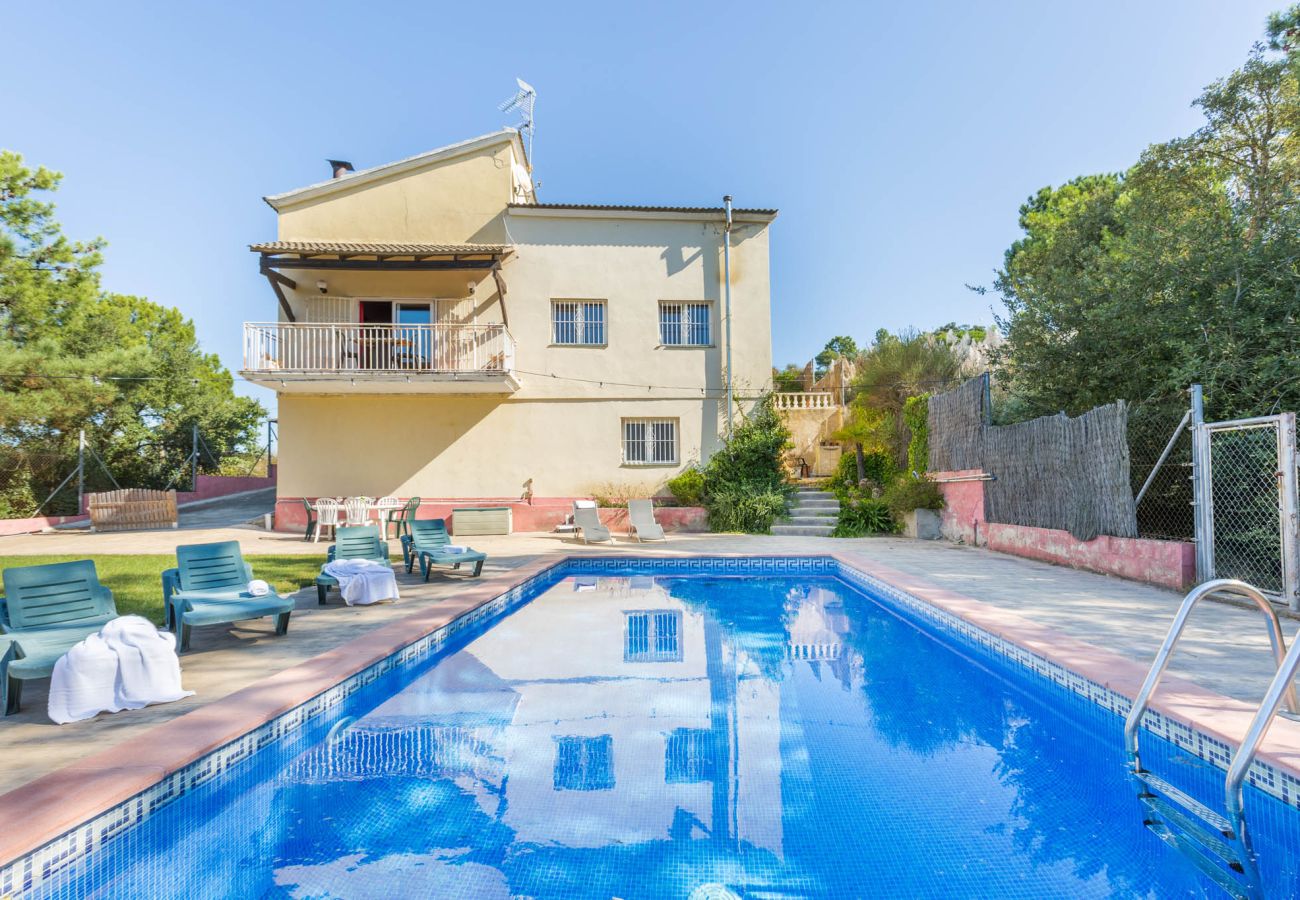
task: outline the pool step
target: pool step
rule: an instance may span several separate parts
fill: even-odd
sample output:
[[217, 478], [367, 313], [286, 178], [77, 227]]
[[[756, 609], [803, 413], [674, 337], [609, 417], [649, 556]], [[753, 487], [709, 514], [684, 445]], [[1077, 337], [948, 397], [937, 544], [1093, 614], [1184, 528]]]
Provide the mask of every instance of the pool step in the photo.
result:
[[835, 495], [826, 491], [801, 489], [795, 492], [792, 504], [787, 515], [772, 527], [772, 534], [787, 536], [814, 536], [821, 537], [830, 536], [838, 523], [839, 503]]
[[[1177, 850], [1197, 868], [1221, 887], [1229, 896], [1246, 900], [1256, 896], [1240, 857], [1240, 850], [1234, 843], [1232, 827], [1228, 819], [1168, 782], [1149, 772], [1137, 772], [1136, 776], [1145, 789], [1138, 797], [1149, 812], [1144, 824], [1162, 841]], [[1257, 871], [1251, 865], [1251, 873]]]

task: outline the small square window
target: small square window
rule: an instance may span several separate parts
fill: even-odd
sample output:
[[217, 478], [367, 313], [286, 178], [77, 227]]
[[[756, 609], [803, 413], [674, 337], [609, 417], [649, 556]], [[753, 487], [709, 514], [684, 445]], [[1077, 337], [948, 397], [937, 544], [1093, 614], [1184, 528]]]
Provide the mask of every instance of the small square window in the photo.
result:
[[666, 346], [711, 346], [711, 304], [704, 302], [661, 302], [659, 312], [660, 344]]
[[556, 755], [553, 772], [554, 790], [592, 791], [613, 789], [615, 785], [612, 754], [612, 735], [603, 735], [594, 737], [566, 736], [556, 738]]
[[623, 424], [623, 464], [628, 465], [675, 465], [678, 461], [677, 419], [624, 419]]
[[681, 643], [681, 612], [674, 610], [643, 610], [625, 612], [625, 651], [624, 658], [626, 662], [680, 662], [683, 657]]
[[606, 344], [606, 301], [552, 301], [552, 343], [559, 345], [598, 346]]

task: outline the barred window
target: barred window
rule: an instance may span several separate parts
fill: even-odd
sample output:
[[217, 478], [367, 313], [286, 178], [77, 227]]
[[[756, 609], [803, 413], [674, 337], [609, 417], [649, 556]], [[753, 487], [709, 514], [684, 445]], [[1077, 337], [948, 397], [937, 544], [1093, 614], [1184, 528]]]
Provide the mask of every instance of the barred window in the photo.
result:
[[606, 345], [605, 324], [606, 305], [604, 301], [552, 301], [552, 340], [553, 344], [572, 345]]
[[612, 738], [609, 734], [595, 737], [565, 736], [556, 738], [556, 757], [553, 772], [553, 785], [555, 790], [595, 791], [613, 789], [615, 785], [612, 752]]
[[713, 780], [718, 769], [715, 763], [717, 751], [712, 733], [706, 729], [678, 728], [667, 735], [665, 746], [665, 783], [693, 783]]
[[677, 419], [624, 419], [623, 424], [623, 463], [629, 465], [672, 465], [678, 463], [677, 432]]
[[674, 610], [651, 610], [647, 611], [630, 611], [625, 613], [625, 662], [676, 662], [682, 659], [680, 639], [681, 623], [681, 612]]
[[660, 344], [667, 346], [707, 346], [711, 344], [710, 323], [711, 304], [702, 302], [698, 303], [662, 302], [659, 310]]

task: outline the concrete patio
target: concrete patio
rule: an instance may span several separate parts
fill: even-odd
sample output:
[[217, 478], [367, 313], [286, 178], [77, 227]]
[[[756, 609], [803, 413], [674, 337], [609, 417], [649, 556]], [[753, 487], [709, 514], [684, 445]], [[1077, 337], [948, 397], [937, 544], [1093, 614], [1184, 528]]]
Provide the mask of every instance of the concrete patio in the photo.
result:
[[[474, 538], [473, 545], [491, 555], [482, 580], [508, 582], [514, 569], [550, 556], [684, 553], [809, 554], [834, 551], [865, 563], [877, 563], [1020, 615], [1144, 664], [1151, 659], [1177, 606], [1179, 595], [1153, 587], [950, 544], [893, 538], [846, 539], [725, 535], [673, 535], [666, 544], [640, 544], [619, 538], [613, 546], [587, 546], [551, 533]], [[466, 583], [459, 576], [436, 576], [427, 584], [401, 573], [402, 600], [395, 604], [349, 609], [333, 593], [329, 606], [317, 607], [315, 589], [301, 590], [289, 635], [277, 640], [266, 622], [196, 629], [193, 650], [183, 657], [185, 686], [198, 692], [185, 701], [63, 726], [53, 725], [45, 715], [45, 682], [34, 683], [25, 690], [23, 712], [0, 722], [0, 753], [7, 762], [0, 775], [2, 793], [204, 705], [409, 614], [454, 598]], [[1198, 610], [1171, 671], [1227, 696], [1253, 702], [1261, 696], [1272, 673], [1266, 630], [1257, 612], [1213, 602]], [[306, 543], [300, 537], [244, 528], [102, 534], [69, 533], [0, 537], [0, 556], [31, 554], [139, 554], [172, 552], [178, 543], [238, 539], [247, 555], [301, 553], [324, 557], [327, 543]]]

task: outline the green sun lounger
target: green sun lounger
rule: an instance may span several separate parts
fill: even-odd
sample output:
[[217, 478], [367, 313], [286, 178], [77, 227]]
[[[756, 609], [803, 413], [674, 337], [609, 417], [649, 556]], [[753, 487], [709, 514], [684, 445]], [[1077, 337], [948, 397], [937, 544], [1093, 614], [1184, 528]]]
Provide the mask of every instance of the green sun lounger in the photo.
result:
[[450, 565], [453, 570], [459, 570], [461, 565], [470, 562], [476, 563], [470, 577], [480, 576], [487, 554], [469, 549], [464, 552], [448, 552], [447, 547], [452, 543], [443, 518], [423, 520], [413, 520], [410, 524], [410, 533], [402, 537], [403, 554], [407, 573], [411, 572], [418, 561], [424, 580], [428, 581], [433, 565]]
[[598, 511], [595, 507], [575, 506], [573, 513], [573, 524], [580, 530], [584, 543], [612, 541], [612, 536], [609, 530], [599, 520]]
[[653, 508], [653, 501], [648, 499], [633, 499], [628, 501], [628, 511], [630, 528], [639, 541], [656, 540], [667, 540], [664, 530], [655, 520]]
[[269, 616], [276, 616], [275, 634], [280, 635], [287, 633], [290, 616], [294, 608], [293, 600], [273, 592], [260, 596], [252, 595], [246, 588], [253, 577], [252, 569], [243, 559], [238, 541], [177, 546], [178, 567], [163, 572], [162, 578], [167, 627], [177, 635], [178, 652], [188, 651], [192, 627], [236, 622]]
[[[337, 560], [350, 559], [367, 559], [387, 565], [391, 565], [387, 541], [380, 538], [379, 526], [367, 525], [363, 526], [339, 527], [335, 537], [335, 543], [330, 546], [327, 556], [327, 563]], [[339, 587], [338, 581], [323, 571], [324, 565], [315, 582], [317, 588], [319, 605], [326, 605], [328, 591]]]
[[51, 564], [8, 568], [3, 573], [4, 598], [0, 603], [0, 696], [6, 717], [20, 710], [22, 681], [49, 677], [57, 661], [73, 646], [117, 616], [112, 593], [99, 582], [94, 562], [85, 560]]

